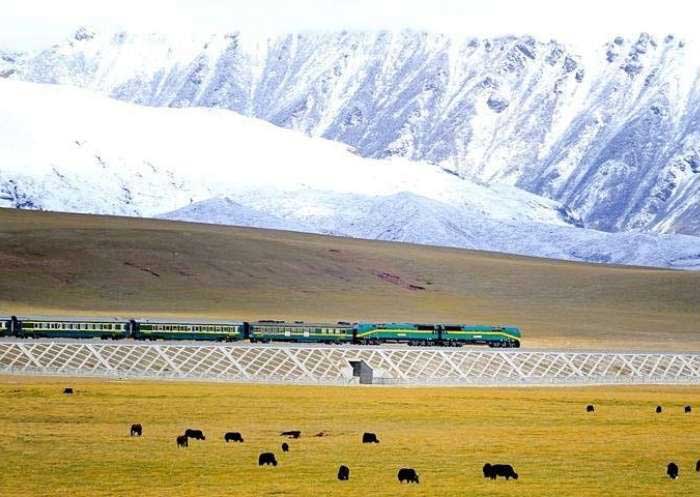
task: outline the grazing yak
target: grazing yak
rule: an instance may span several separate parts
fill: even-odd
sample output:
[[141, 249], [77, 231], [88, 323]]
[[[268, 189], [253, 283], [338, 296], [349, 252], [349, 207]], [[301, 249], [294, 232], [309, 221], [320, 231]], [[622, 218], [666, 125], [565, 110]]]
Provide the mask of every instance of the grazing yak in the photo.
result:
[[65, 389], [64, 387], [63, 393], [69, 395], [74, 393], [74, 391], [72, 387], [66, 387]]
[[368, 443], [379, 443], [379, 441], [376, 435], [377, 434], [365, 432], [362, 437], [362, 442], [363, 444]]
[[268, 465], [277, 466], [277, 461], [274, 454], [269, 452], [265, 452], [267, 453], [261, 453], [259, 456], [258, 460], [258, 464], [259, 466]]
[[132, 424], [130, 430], [130, 436], [134, 437], [135, 436], [142, 436], [143, 430], [142, 426], [139, 422], [138, 424]]
[[179, 435], [181, 436], [177, 436], [176, 441], [177, 447], [188, 447], [188, 437], [185, 435]]
[[677, 479], [679, 474], [679, 469], [677, 465], [672, 462], [667, 465], [667, 475], [672, 479]]
[[285, 431], [280, 433], [281, 436], [287, 436], [285, 437], [296, 439], [300, 437], [301, 433], [301, 431], [295, 430], [291, 431]]
[[242, 436], [239, 432], [227, 432], [224, 436], [225, 442], [239, 442], [243, 443], [245, 441], [244, 440]]
[[594, 406], [589, 404], [586, 408], [586, 412], [595, 412], [595, 408]]
[[410, 468], [401, 468], [398, 472], [397, 477], [400, 483], [406, 482], [409, 483], [414, 483], [419, 484], [419, 477], [417, 473], [414, 469]]
[[323, 437], [328, 436], [328, 433], [324, 431], [323, 431], [313, 435], [316, 437]]
[[341, 465], [338, 470], [337, 477], [338, 481], [345, 481], [349, 480], [350, 472], [349, 468], [345, 465]]
[[198, 440], [206, 440], [205, 436], [201, 430], [190, 429], [186, 429], [185, 433], [184, 434], [186, 437]]
[[284, 452], [288, 452], [289, 450], [289, 445], [287, 443], [283, 443], [281, 446], [281, 450]]
[[696, 472], [700, 472], [700, 461], [699, 459], [696, 463], [696, 464], [695, 468]]
[[691, 413], [692, 409], [691, 406], [688, 405], [684, 407], [684, 412], [687, 413]]
[[489, 478], [494, 480], [499, 476], [505, 477], [507, 481], [511, 478], [518, 480], [518, 474], [516, 473], [511, 465], [499, 464], [494, 464], [486, 463], [483, 467], [483, 474], [485, 478]]
[[662, 413], [662, 405], [661, 407], [660, 405], [656, 407], [656, 412], [657, 414]]

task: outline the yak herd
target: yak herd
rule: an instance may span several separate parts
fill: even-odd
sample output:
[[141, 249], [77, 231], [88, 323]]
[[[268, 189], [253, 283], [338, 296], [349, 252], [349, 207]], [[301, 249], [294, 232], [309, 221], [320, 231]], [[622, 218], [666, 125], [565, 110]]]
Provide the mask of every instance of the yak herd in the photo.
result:
[[[675, 480], [679, 477], [679, 469], [678, 465], [674, 462], [670, 462], [667, 466], [666, 473], [668, 477]], [[689, 404], [683, 407], [683, 411], [686, 415], [692, 413], [692, 408]], [[595, 407], [590, 404], [586, 406], [586, 412], [590, 413], [595, 412]], [[655, 414], [661, 414], [663, 411], [663, 406], [657, 405], [655, 409]], [[700, 473], [700, 460], [698, 460], [695, 465], [695, 471]], [[486, 466], [484, 469], [484, 474], [486, 477]], [[517, 473], [514, 478], [517, 479]]]
[[[486, 463], [482, 469], [484, 478], [495, 480], [499, 476], [507, 480], [511, 479], [518, 480], [518, 474], [511, 465]], [[197, 429], [186, 429], [184, 434], [176, 436], [176, 446], [183, 448], [188, 447], [190, 439], [199, 440], [206, 440], [204, 433]], [[400, 468], [397, 474], [397, 478], [400, 483], [420, 483], [419, 475], [414, 468]], [[264, 452], [258, 456], [258, 466], [277, 466], [278, 462], [273, 452]], [[244, 439], [240, 432], [228, 432], [224, 434], [224, 442], [244, 443]], [[675, 480], [679, 477], [679, 466], [674, 462], [670, 462], [665, 469], [668, 477]], [[338, 468], [337, 477], [338, 481], [347, 481], [350, 477], [350, 470], [348, 466], [342, 465]], [[378, 444], [379, 440], [376, 434], [365, 432], [362, 436], [362, 444]], [[139, 423], [131, 425], [130, 436], [139, 437], [143, 435], [143, 426]], [[299, 439], [302, 431], [297, 430], [280, 432], [280, 435], [291, 439]], [[595, 406], [589, 403], [584, 410], [589, 413], [595, 413]], [[289, 444], [285, 442], [281, 444], [281, 452], [289, 452]], [[687, 405], [683, 409], [684, 413], [689, 414], [693, 411], [691, 406]], [[655, 409], [655, 414], [662, 414], [663, 408], [658, 404]], [[70, 395], [74, 393], [73, 388], [67, 387], [63, 393]], [[695, 471], [700, 473], [700, 459], [695, 464]], [[320, 432], [313, 436], [318, 437], [326, 436], [327, 432]]]
[[[510, 465], [493, 465], [494, 471], [487, 472], [486, 467], [492, 467], [488, 463], [484, 468], [484, 476], [494, 479], [498, 476], [504, 476], [507, 480], [511, 477], [517, 479], [517, 475]], [[189, 446], [189, 439], [206, 440], [205, 436], [201, 430], [187, 429], [184, 434], [176, 436], [176, 446], [184, 448]], [[397, 476], [399, 483], [419, 483], [419, 476], [414, 468], [401, 468], [398, 472]], [[258, 455], [258, 466], [278, 466], [278, 461], [273, 452], [263, 452]], [[225, 443], [232, 442], [243, 443], [244, 439], [240, 432], [226, 432], [224, 436]], [[347, 481], [350, 477], [350, 470], [348, 466], [342, 465], [338, 468], [337, 477], [338, 481]], [[376, 434], [365, 432], [362, 436], [362, 444], [378, 444], [379, 440]], [[301, 435], [301, 430], [282, 431], [279, 435], [292, 439], [298, 439]], [[143, 429], [141, 424], [132, 424], [130, 432], [130, 436], [142, 436]], [[283, 442], [280, 449], [286, 454], [290, 449], [288, 442]], [[326, 436], [327, 432], [320, 432], [313, 436], [318, 437]], [[508, 472], [499, 468], [509, 468]]]

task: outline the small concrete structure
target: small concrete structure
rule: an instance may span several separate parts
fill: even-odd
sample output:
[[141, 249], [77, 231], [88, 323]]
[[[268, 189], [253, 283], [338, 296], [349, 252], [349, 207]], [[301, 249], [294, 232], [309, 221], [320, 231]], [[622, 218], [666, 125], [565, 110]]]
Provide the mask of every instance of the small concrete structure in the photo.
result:
[[353, 370], [353, 376], [359, 378], [359, 384], [372, 384], [374, 371], [365, 361], [361, 360], [350, 360], [349, 362]]

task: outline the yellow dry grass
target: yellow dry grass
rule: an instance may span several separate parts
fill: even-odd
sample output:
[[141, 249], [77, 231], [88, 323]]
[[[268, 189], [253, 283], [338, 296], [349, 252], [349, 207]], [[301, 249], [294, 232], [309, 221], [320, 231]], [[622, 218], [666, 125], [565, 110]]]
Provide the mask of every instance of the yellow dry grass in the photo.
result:
[[0, 313], [25, 314], [93, 314], [128, 317], [158, 316], [209, 317], [250, 320], [270, 318], [329, 321], [384, 320], [512, 324], [523, 328], [525, 346], [700, 350], [700, 304], [700, 273], [581, 264], [481, 252], [340, 238], [285, 232], [150, 220], [23, 211], [0, 209]]
[[[691, 387], [525, 388], [521, 389], [469, 388], [416, 389], [371, 387], [338, 388], [212, 384], [116, 382], [92, 380], [0, 377], [0, 419], [2, 423], [0, 495], [18, 497], [180, 496], [187, 497], [338, 496], [430, 496], [453, 497], [476, 496], [687, 496], [700, 494], [700, 474], [694, 472], [695, 461], [700, 458], [700, 389]], [[513, 464], [521, 477], [519, 481], [485, 481], [480, 472], [485, 461]], [[174, 437], [188, 427], [202, 428], [208, 438], [185, 449], [176, 449]], [[420, 486], [400, 485], [396, 480], [397, 469], [403, 466], [413, 467], [421, 474]], [[280, 453], [280, 430], [302, 429], [302, 439], [289, 441], [292, 450], [286, 455]], [[256, 462], [259, 451], [275, 451], [281, 463], [277, 468], [257, 468]], [[230, 430], [241, 431], [247, 440], [244, 444], [224, 444], [223, 433]], [[674, 482], [665, 477], [665, 466], [670, 460], [679, 463], [682, 478]], [[351, 467], [351, 481], [342, 483], [335, 480], [336, 468], [343, 462]], [[377, 432], [382, 443], [370, 446], [359, 443], [364, 430]], [[138, 439], [127, 436], [132, 422], [144, 424], [144, 438]], [[72, 397], [61, 394], [63, 387], [70, 384], [77, 390]], [[594, 415], [583, 412], [589, 401], [598, 407]], [[694, 414], [682, 414], [682, 405], [693, 404]], [[658, 402], [667, 409], [661, 416], [653, 413]], [[323, 430], [330, 434], [322, 439], [308, 436]]]

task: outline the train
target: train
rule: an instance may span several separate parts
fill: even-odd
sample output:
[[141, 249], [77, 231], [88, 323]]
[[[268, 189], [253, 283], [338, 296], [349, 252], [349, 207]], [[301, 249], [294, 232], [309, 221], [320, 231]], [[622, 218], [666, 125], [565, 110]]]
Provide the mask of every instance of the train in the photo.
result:
[[374, 345], [397, 343], [419, 346], [444, 346], [485, 345], [491, 347], [520, 348], [521, 332], [519, 328], [512, 326], [497, 326], [431, 323], [423, 324], [404, 322], [381, 323], [365, 322], [308, 323], [303, 321], [260, 320], [255, 322], [220, 320], [124, 319], [109, 318], [23, 317], [0, 317], [0, 335], [22, 338], [84, 338], [152, 340], [186, 340], [232, 342], [246, 340], [252, 343], [275, 343], [280, 342], [303, 343]]

